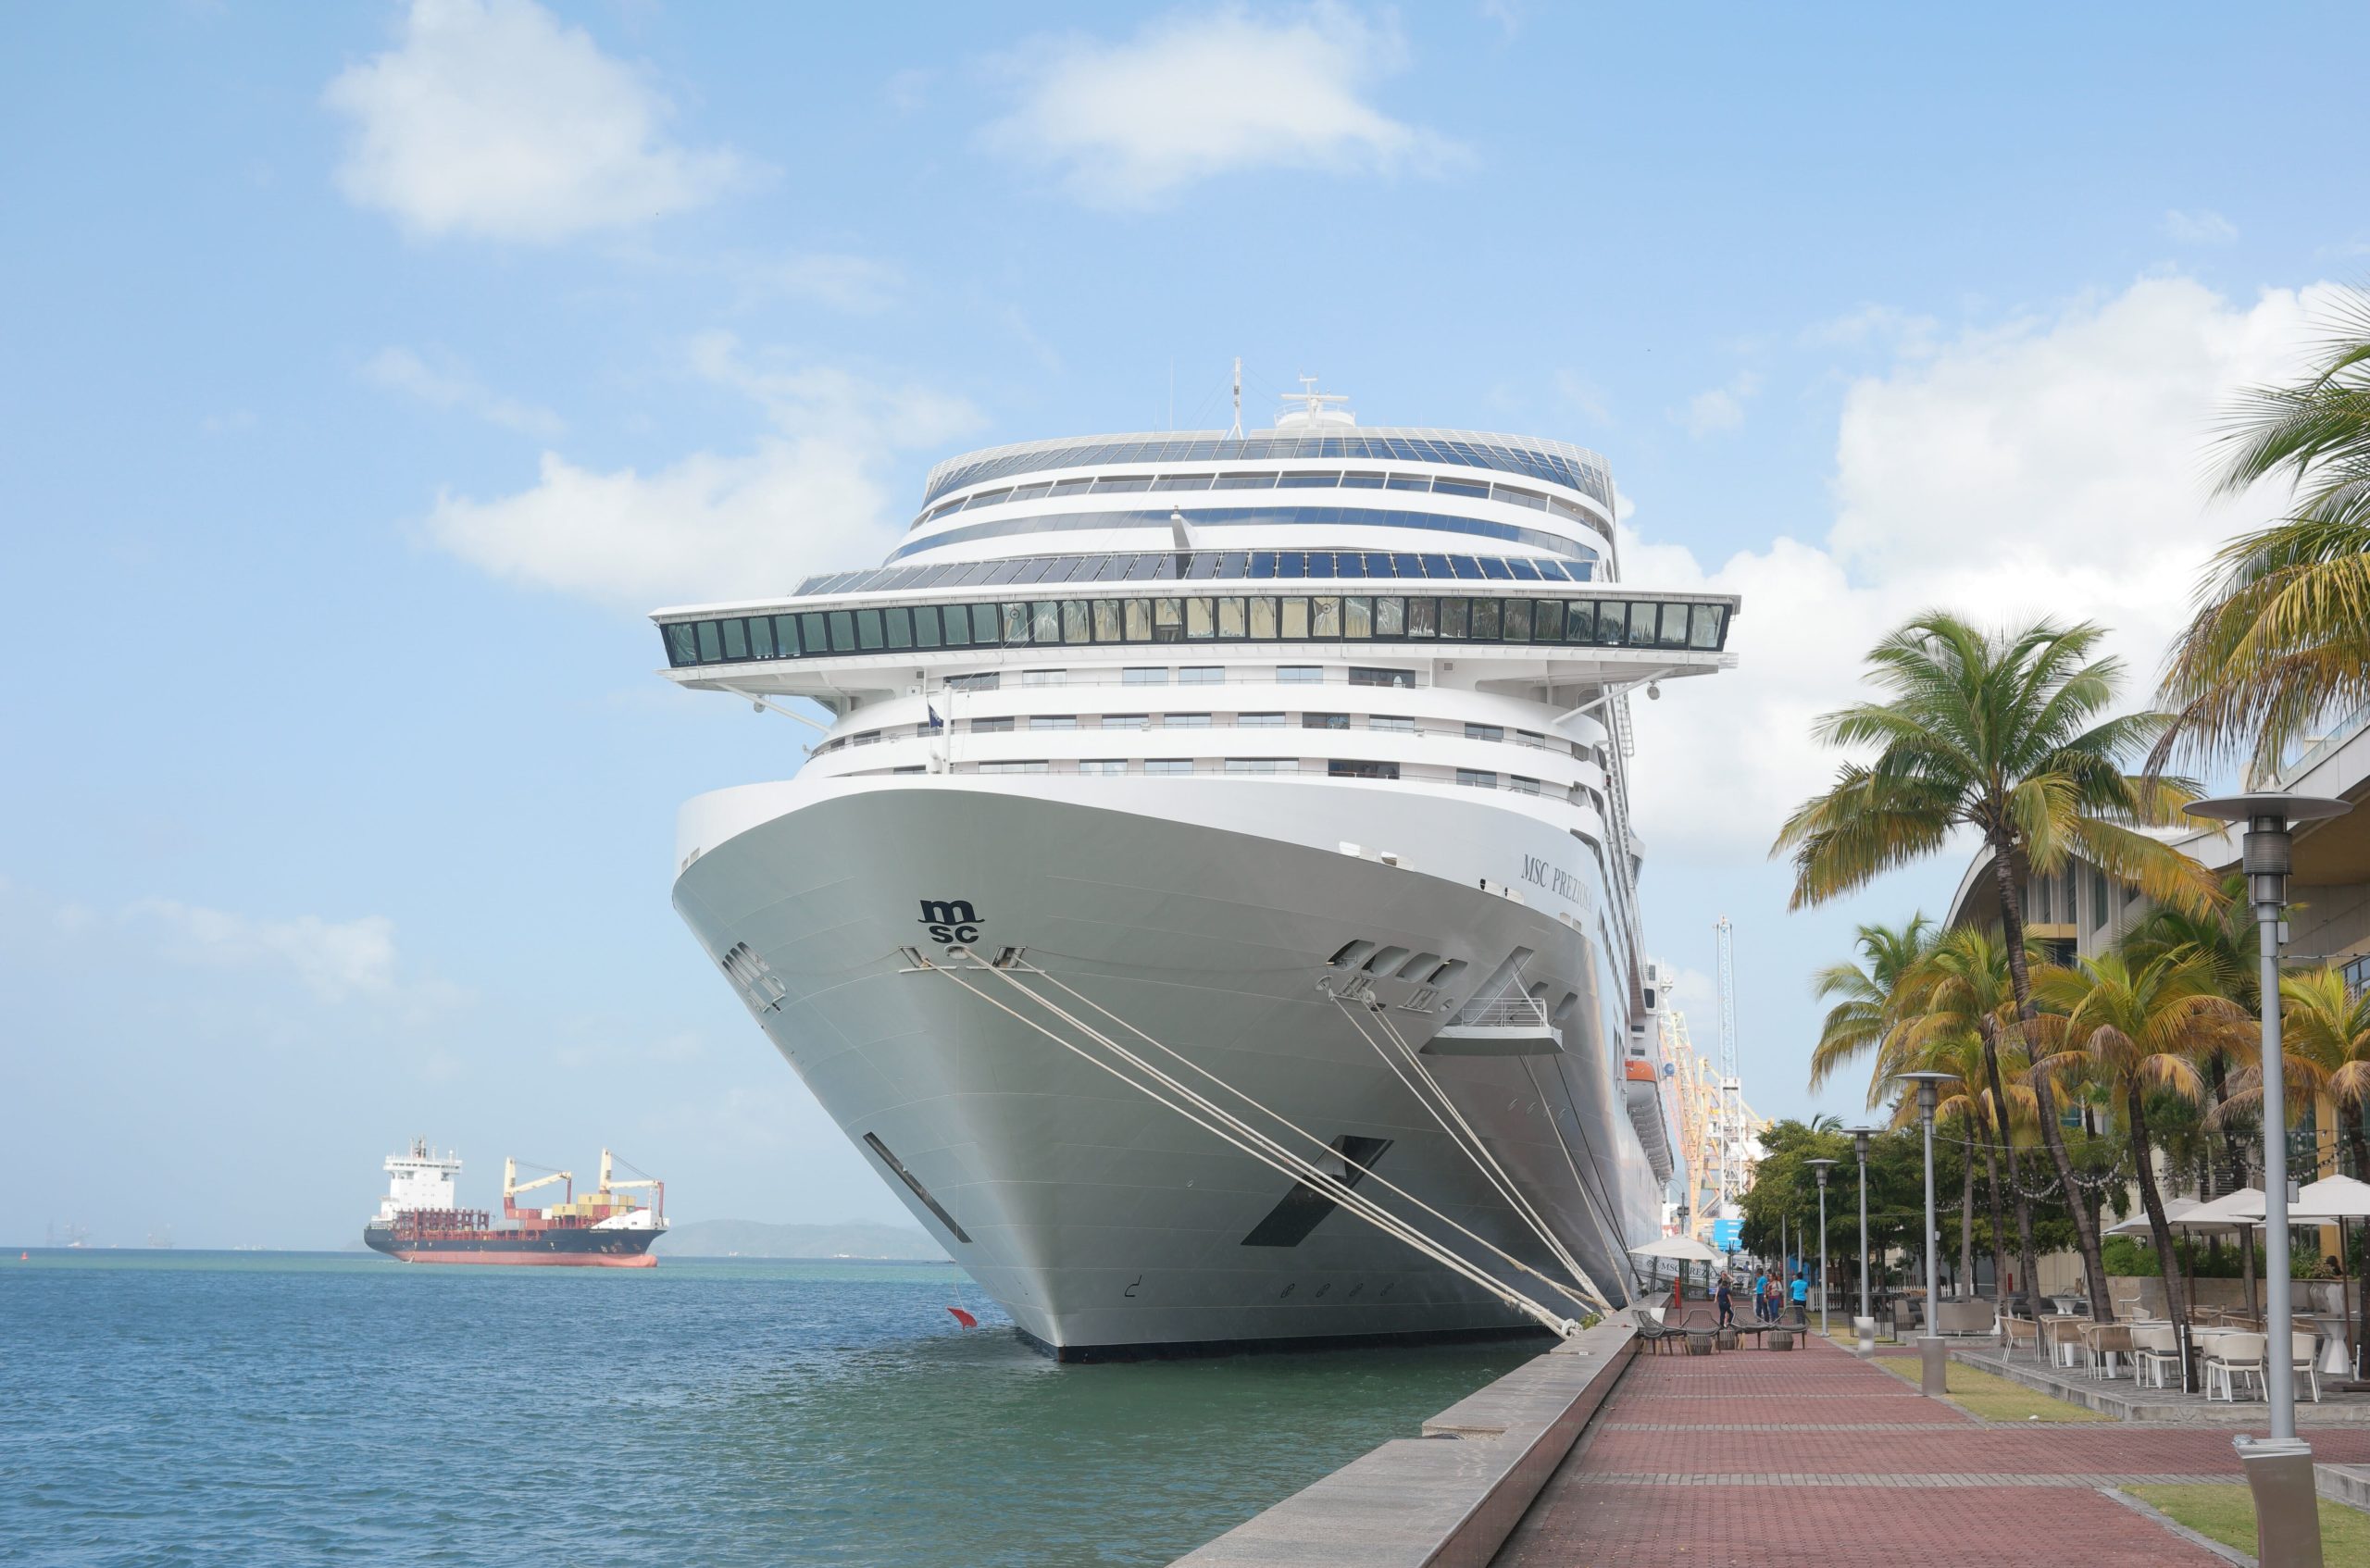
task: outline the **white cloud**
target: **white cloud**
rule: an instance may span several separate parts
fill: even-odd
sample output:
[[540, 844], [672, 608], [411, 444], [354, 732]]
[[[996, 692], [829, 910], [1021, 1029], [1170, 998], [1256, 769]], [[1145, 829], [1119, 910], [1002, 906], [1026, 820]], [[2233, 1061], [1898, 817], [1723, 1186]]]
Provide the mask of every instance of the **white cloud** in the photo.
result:
[[1736, 428], [1744, 421], [1744, 404], [1760, 389], [1761, 378], [1753, 371], [1742, 371], [1725, 386], [1696, 394], [1690, 402], [1683, 421], [1690, 433], [1698, 438]]
[[672, 106], [634, 70], [605, 56], [583, 30], [568, 28], [530, 0], [412, 0], [397, 46], [340, 74], [324, 90], [325, 105], [350, 121], [351, 141], [336, 179], [355, 204], [391, 214], [408, 232], [548, 243], [591, 230], [629, 226], [705, 203], [749, 172], [741, 158], [727, 149], [690, 150], [668, 142], [662, 130]]
[[392, 920], [375, 915], [340, 923], [307, 915], [282, 920], [264, 920], [161, 899], [148, 899], [131, 907], [129, 917], [159, 925], [165, 932], [164, 951], [169, 959], [202, 966], [230, 968], [275, 967], [289, 972], [323, 1002], [336, 1002], [356, 997], [386, 997], [397, 988], [397, 957]]
[[1850, 386], [1838, 430], [1834, 525], [1820, 544], [1785, 538], [1708, 566], [1685, 547], [1624, 529], [1623, 576], [1639, 584], [1740, 592], [1745, 604], [1731, 638], [1739, 670], [1668, 686], [1660, 703], [1637, 703], [1641, 828], [1659, 856], [1703, 863], [1765, 852], [1786, 810], [1827, 783], [1839, 758], [1810, 743], [1812, 718], [1857, 696], [1862, 655], [1890, 627], [1921, 609], [1941, 605], [1994, 624], [2039, 614], [2104, 622], [2130, 668], [2127, 699], [2146, 700], [2166, 640], [2183, 620], [2197, 573], [2214, 545], [2262, 514], [2263, 504], [2206, 503], [2204, 450], [2216, 411], [2233, 387], [2281, 377], [2310, 336], [2315, 290], [2266, 292], [2252, 305], [2233, 304], [2189, 279], [2140, 280], [2118, 295], [1961, 335]]
[[393, 345], [374, 356], [361, 367], [364, 378], [376, 385], [406, 393], [440, 408], [457, 409], [501, 427], [546, 440], [555, 439], [566, 429], [562, 420], [552, 411], [493, 392], [474, 379], [466, 368], [445, 357], [442, 368], [432, 367], [418, 353]]
[[2238, 229], [2221, 214], [2208, 209], [2169, 210], [2164, 216], [2163, 228], [2166, 235], [2177, 242], [2194, 244], [2221, 244], [2234, 242], [2239, 236]]
[[1057, 169], [1073, 194], [1097, 205], [1150, 205], [1195, 181], [1237, 169], [1279, 168], [1345, 172], [1382, 172], [1436, 168], [1457, 150], [1429, 130], [1395, 120], [1366, 101], [1374, 82], [1404, 68], [1408, 52], [1394, 22], [1371, 23], [1344, 5], [1323, 0], [1281, 19], [1261, 19], [1239, 6], [1154, 20], [1129, 41], [1040, 40], [1007, 57], [1002, 67], [1024, 79], [1018, 106], [983, 132], [988, 146]]
[[700, 378], [744, 394], [764, 410], [771, 429], [748, 453], [728, 455], [700, 451], [645, 476], [633, 467], [596, 472], [546, 451], [534, 488], [491, 501], [442, 495], [426, 522], [433, 541], [493, 575], [640, 610], [672, 602], [755, 596], [787, 591], [810, 571], [875, 562], [892, 544], [905, 517], [894, 509], [881, 473], [894, 453], [937, 446], [977, 423], [968, 403], [922, 388], [884, 386], [828, 367], [762, 367], [751, 365], [730, 336], [710, 333], [692, 344], [692, 367]]

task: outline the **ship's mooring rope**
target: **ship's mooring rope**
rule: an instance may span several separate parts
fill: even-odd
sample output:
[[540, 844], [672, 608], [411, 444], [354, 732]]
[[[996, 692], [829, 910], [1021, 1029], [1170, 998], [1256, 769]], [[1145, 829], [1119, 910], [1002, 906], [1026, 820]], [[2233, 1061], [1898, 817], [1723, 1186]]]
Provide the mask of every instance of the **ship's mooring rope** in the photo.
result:
[[1392, 1053], [1365, 1029], [1351, 1001], [1328, 988], [1327, 992], [1353, 1027], [1416, 1098], [1453, 1141], [1480, 1171], [1589, 1298], [1603, 1303], [1609, 1300], [1513, 1181], [1430, 1071], [1377, 1005], [1366, 1008], [1415, 1077], [1392, 1060]]
[[[1047, 970], [1024, 961], [1013, 966], [1042, 978], [1187, 1068], [1267, 1116], [1327, 1154], [1339, 1154], [1332, 1146], [1257, 1099], [1148, 1034]], [[1610, 1311], [1602, 1295], [1578, 1290], [1508, 1252], [1369, 1167], [1361, 1165], [1359, 1169], [1378, 1185], [1397, 1195], [1523, 1273], [1590, 1311]], [[1011, 970], [999, 968], [993, 971], [1009, 981]]]
[[[1507, 1305], [1566, 1338], [1578, 1331], [1578, 1323], [1549, 1309], [1356, 1192], [1331, 1173], [1291, 1151], [1026, 986], [1006, 970], [979, 963], [976, 968], [993, 974], [1162, 1087], [1155, 1089], [970, 983], [953, 966], [929, 964], [971, 994], [1271, 1168], [1308, 1185], [1369, 1224], [1486, 1290]], [[960, 948], [953, 950], [977, 961], [977, 955]]]

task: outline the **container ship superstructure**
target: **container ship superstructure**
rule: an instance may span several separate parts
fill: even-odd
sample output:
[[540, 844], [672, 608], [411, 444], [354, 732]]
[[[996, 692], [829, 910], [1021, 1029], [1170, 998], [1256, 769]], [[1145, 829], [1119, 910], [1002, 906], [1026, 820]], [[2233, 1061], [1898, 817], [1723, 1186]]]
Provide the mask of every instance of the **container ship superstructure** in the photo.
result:
[[1645, 960], [1628, 779], [1631, 694], [1728, 667], [1734, 596], [1622, 581], [1604, 460], [1562, 442], [1441, 429], [1360, 428], [1333, 396], [1307, 392], [1268, 429], [1043, 440], [953, 457], [929, 473], [920, 512], [882, 566], [813, 577], [788, 595], [655, 611], [670, 678], [822, 729], [794, 777], [699, 795], [679, 813], [673, 904], [757, 1022], [894, 1194], [1039, 1347], [1062, 1359], [1570, 1326], [1638, 1289], [1628, 1249], [1655, 1238], [1675, 1155], [1655, 1071], [1662, 991]]
[[[580, 1200], [574, 1196], [572, 1173], [556, 1169], [521, 1183], [516, 1160], [505, 1160], [502, 1223], [496, 1226], [487, 1211], [457, 1207], [455, 1188], [462, 1164], [456, 1153], [436, 1151], [423, 1139], [415, 1139], [407, 1151], [389, 1157], [390, 1191], [363, 1234], [367, 1246], [408, 1263], [651, 1267], [656, 1263], [649, 1249], [666, 1229], [663, 1183], [636, 1173], [631, 1179], [617, 1179], [612, 1151], [602, 1150], [598, 1188]], [[540, 1209], [518, 1205], [519, 1194], [562, 1184], [563, 1201]], [[632, 1189], [650, 1189], [654, 1201], [645, 1205], [632, 1195]]]

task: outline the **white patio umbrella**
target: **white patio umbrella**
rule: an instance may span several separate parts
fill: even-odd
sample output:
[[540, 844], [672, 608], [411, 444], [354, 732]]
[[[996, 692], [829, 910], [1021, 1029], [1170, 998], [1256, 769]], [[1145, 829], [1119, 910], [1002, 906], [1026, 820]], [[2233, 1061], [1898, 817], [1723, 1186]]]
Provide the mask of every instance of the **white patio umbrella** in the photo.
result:
[[[2168, 1217], [2168, 1228], [2186, 1233], [2239, 1232], [2247, 1253], [2245, 1272], [2252, 1277], [2252, 1232], [2260, 1226], [2265, 1215], [2264, 1194], [2257, 1188], [2244, 1187], [2210, 1201], [2193, 1204], [2178, 1219]], [[2247, 1304], [2251, 1313], [2255, 1310], [2252, 1295]], [[2193, 1278], [2190, 1294], [2194, 1296]]]
[[1627, 1250], [1634, 1256], [1672, 1260], [1680, 1263], [1682, 1278], [1686, 1263], [1700, 1262], [1712, 1265], [1722, 1262], [1722, 1254], [1704, 1243], [1687, 1237], [1667, 1237]]
[[[2301, 1224], [2337, 1223], [2340, 1232], [2340, 1283], [2344, 1280], [2343, 1253], [2344, 1224], [2350, 1220], [2370, 1220], [2370, 1183], [2344, 1176], [2333, 1176], [2301, 1188], [2297, 1202], [2290, 1207], [2290, 1220]], [[2365, 1280], [2361, 1319], [2357, 1328], [2356, 1346], [2370, 1344], [2370, 1280]]]
[[[2124, 1221], [2109, 1228], [2108, 1235], [2144, 1236], [2152, 1234], [2152, 1226], [2143, 1206]], [[2198, 1200], [2177, 1197], [2164, 1202], [2168, 1226], [2178, 1229], [2178, 1222], [2189, 1213], [2202, 1206]]]

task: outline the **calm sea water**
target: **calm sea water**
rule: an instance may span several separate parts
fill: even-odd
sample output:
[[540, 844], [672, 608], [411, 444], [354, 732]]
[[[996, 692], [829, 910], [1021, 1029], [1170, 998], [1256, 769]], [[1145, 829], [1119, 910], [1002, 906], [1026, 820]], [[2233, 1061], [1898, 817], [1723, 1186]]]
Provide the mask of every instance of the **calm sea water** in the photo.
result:
[[[648, 1565], [1162, 1563], [1324, 1475], [1537, 1352], [1524, 1345], [1320, 1353], [1103, 1366], [1056, 1366], [1018, 1345], [1000, 1314], [952, 1267], [668, 1261], [653, 1271], [419, 1267], [348, 1255], [38, 1252], [0, 1258], [0, 1561], [42, 1564], [356, 1562]], [[974, 1310], [983, 1327], [962, 1331], [943, 1308]]]

